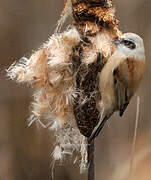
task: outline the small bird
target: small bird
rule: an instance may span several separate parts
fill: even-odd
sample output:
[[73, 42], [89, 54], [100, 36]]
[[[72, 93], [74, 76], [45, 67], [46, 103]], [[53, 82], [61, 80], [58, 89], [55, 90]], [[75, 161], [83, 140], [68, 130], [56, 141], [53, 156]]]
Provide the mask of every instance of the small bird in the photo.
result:
[[98, 104], [98, 108], [100, 112], [100, 118], [99, 122], [95, 128], [94, 129], [90, 137], [90, 140], [94, 139], [99, 134], [105, 123], [111, 116], [114, 112], [119, 111], [119, 115], [122, 116], [129, 103], [131, 98], [132, 98], [139, 86], [144, 73], [145, 65], [145, 51], [144, 46], [143, 39], [136, 34], [132, 33], [126, 33], [116, 40], [112, 41], [116, 46], [114, 53], [112, 55], [104, 66], [100, 74], [99, 81], [99, 85], [101, 96], [101, 100]]

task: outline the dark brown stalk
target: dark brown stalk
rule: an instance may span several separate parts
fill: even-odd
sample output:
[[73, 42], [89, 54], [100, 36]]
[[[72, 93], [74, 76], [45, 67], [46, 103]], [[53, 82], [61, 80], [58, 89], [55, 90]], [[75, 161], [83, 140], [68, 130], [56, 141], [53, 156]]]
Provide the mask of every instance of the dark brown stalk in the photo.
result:
[[87, 142], [88, 140], [88, 151], [87, 149], [88, 155], [88, 180], [95, 180], [95, 170], [94, 155], [94, 149], [95, 151], [94, 146], [95, 148], [94, 144], [94, 140], [90, 141], [88, 137]]

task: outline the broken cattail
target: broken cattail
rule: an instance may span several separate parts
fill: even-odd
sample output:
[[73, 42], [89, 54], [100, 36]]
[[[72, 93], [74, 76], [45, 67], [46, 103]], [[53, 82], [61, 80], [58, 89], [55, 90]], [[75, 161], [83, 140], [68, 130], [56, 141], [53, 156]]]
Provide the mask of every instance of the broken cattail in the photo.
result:
[[98, 103], [101, 99], [99, 91], [99, 73], [108, 59], [114, 51], [114, 46], [112, 40], [117, 38], [120, 34], [118, 27], [118, 21], [115, 15], [115, 9], [113, 5], [111, 0], [84, 0], [86, 1], [80, 0], [71, 0], [72, 4], [72, 12], [74, 21], [73, 23], [80, 35], [81, 40], [73, 49], [71, 56], [73, 66], [73, 70], [75, 73], [75, 85], [76, 89], [79, 93], [74, 100], [73, 110], [78, 127], [80, 131], [84, 136], [89, 137], [91, 134], [95, 126], [97, 125], [100, 118], [99, 113], [97, 106]]
[[8, 76], [16, 81], [31, 84], [34, 89], [34, 101], [32, 105], [31, 115], [29, 119], [29, 125], [35, 121], [40, 123], [44, 127], [54, 131], [56, 139], [56, 146], [53, 154], [54, 160], [62, 160], [66, 155], [70, 155], [75, 151], [81, 152], [80, 166], [83, 171], [87, 166], [87, 139], [85, 138], [90, 136], [99, 119], [99, 112], [97, 105], [100, 99], [99, 86], [99, 73], [106, 62], [114, 51], [115, 47], [112, 41], [122, 34], [118, 29], [118, 21], [115, 15], [115, 10], [111, 0], [66, 0], [65, 7], [58, 25], [58, 30], [68, 15], [73, 15], [73, 26], [69, 29], [61, 33], [56, 33], [52, 35], [48, 42], [44, 44], [41, 48], [34, 52], [29, 59], [25, 58], [14, 64], [8, 69]]

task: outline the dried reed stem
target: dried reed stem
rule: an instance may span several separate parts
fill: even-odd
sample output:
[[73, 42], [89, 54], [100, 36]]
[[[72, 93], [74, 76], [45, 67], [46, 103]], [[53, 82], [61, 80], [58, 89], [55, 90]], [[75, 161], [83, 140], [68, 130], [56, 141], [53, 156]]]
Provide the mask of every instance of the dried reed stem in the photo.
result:
[[132, 178], [131, 177], [134, 160], [134, 157], [136, 145], [137, 132], [138, 128], [139, 115], [140, 107], [140, 97], [137, 97], [137, 102], [136, 115], [135, 124], [134, 135], [132, 147], [131, 157], [130, 162], [130, 166], [129, 170], [128, 179]]

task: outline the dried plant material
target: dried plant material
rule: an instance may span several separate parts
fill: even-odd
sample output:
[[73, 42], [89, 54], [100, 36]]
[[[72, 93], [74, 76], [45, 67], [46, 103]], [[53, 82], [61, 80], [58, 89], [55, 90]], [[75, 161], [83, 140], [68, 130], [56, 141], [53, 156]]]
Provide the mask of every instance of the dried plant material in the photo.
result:
[[[73, 99], [77, 95], [74, 86], [73, 77], [73, 73], [70, 67], [71, 63], [70, 59], [70, 55], [73, 47], [79, 42], [80, 38], [78, 33], [75, 28], [69, 30], [57, 35], [53, 35], [47, 43], [42, 46], [42, 48], [35, 52], [33, 54], [30, 59], [22, 58], [18, 63], [14, 63], [8, 70], [8, 76], [12, 79], [16, 79], [17, 82], [29, 83], [33, 86], [35, 90], [34, 96], [34, 101], [31, 105], [32, 107], [31, 109], [32, 113], [29, 119], [29, 125], [35, 121], [39, 122], [43, 127], [47, 127], [51, 130], [53, 130], [56, 138], [56, 147], [54, 151], [53, 156], [55, 160], [62, 160], [65, 155], [71, 155], [75, 150], [81, 153], [82, 157], [81, 162], [81, 167], [85, 167], [87, 163], [85, 156], [86, 156], [86, 142], [85, 137], [81, 135], [76, 125], [72, 109]], [[43, 123], [42, 119], [46, 120]]]
[[112, 30], [115, 35], [118, 27], [118, 21], [115, 14], [116, 12], [111, 0], [103, 0], [99, 1], [95, 0], [86, 1], [78, 0], [70, 0], [72, 1], [73, 11], [74, 24], [78, 29], [81, 34], [85, 34], [89, 36], [93, 36], [95, 35], [103, 29], [112, 29]]
[[27, 83], [34, 87], [34, 101], [31, 105], [31, 115], [29, 119], [29, 125], [35, 121], [40, 123], [44, 128], [48, 128], [53, 131], [56, 138], [56, 146], [54, 151], [52, 154], [55, 160], [59, 160], [62, 161], [66, 155], [71, 155], [75, 151], [81, 152], [80, 165], [81, 172], [87, 168], [87, 142], [86, 137], [90, 136], [94, 128], [98, 124], [100, 111], [99, 113], [98, 105], [101, 98], [99, 91], [99, 74], [104, 65], [115, 50], [115, 46], [112, 42], [113, 39], [117, 39], [122, 33], [118, 30], [118, 22], [115, 15], [115, 9], [112, 4], [111, 0], [94, 1], [66, 0], [64, 9], [63, 11], [57, 27], [56, 32], [59, 31], [67, 16], [71, 14], [73, 18], [73, 26], [62, 33], [56, 33], [39, 49], [33, 53], [29, 59], [23, 58], [18, 62], [14, 63], [8, 70], [8, 76], [18, 82]]

